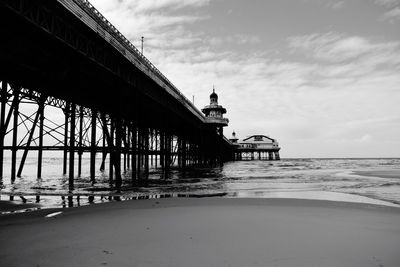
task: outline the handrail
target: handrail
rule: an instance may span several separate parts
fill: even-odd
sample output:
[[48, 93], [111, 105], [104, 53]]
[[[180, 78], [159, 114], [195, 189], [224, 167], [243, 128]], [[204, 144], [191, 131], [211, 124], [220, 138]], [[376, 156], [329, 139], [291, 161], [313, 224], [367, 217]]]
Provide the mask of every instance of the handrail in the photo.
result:
[[193, 103], [182, 94], [168, 78], [163, 75], [161, 71], [156, 68], [153, 63], [149, 60], [128, 40], [122, 33], [118, 31], [116, 27], [109, 22], [88, 0], [72, 0], [76, 3], [82, 7], [83, 6], [85, 11], [94, 19], [100, 22], [105, 29], [110, 34], [115, 38], [130, 52], [140, 59], [142, 64], [149, 68], [159, 79], [165, 83], [189, 105], [194, 111], [200, 115], [200, 117], [204, 118], [204, 115], [195, 107]]

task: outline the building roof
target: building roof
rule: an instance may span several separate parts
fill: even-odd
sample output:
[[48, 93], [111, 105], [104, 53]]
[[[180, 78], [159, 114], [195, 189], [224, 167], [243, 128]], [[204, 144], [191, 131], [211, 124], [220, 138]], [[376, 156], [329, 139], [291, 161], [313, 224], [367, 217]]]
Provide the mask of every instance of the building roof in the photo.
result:
[[[254, 141], [262, 141], [263, 137], [264, 138], [271, 140], [272, 142], [276, 142], [276, 140], [267, 136], [263, 135], [253, 135], [251, 136], [246, 138], [242, 140], [243, 142], [250, 141], [250, 139], [255, 139]], [[261, 140], [256, 140], [259, 139], [260, 139], [261, 137]]]
[[218, 100], [218, 96], [215, 92], [215, 88], [213, 86], [213, 91], [210, 95], [210, 98], [217, 98]]

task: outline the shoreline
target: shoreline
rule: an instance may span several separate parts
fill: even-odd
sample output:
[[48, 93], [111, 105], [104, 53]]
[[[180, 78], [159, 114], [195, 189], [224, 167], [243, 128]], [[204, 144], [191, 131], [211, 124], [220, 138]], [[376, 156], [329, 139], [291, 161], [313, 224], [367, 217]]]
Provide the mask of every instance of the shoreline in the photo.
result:
[[[139, 194], [134, 197], [129, 197], [125, 198], [118, 195], [114, 196], [110, 195], [106, 197], [102, 195], [97, 196], [77, 195], [48, 195], [42, 195], [42, 197], [63, 197], [65, 202], [57, 205], [53, 204], [51, 205], [35, 202], [26, 195], [29, 199], [19, 200], [0, 200], [0, 216], [9, 214], [31, 212], [38, 210], [61, 209], [66, 209], [77, 208], [87, 206], [92, 206], [96, 204], [101, 204], [117, 202], [134, 201], [157, 199], [206, 198], [250, 199], [285, 199], [319, 201], [339, 202], [369, 205], [373, 205], [389, 207], [400, 208], [399, 203], [389, 201], [356, 194], [327, 191], [308, 191], [286, 192], [285, 191], [266, 194], [262, 197], [255, 197], [245, 192], [242, 194], [237, 192], [233, 193], [172, 193], [146, 194]], [[84, 202], [86, 196], [88, 202]], [[95, 197], [99, 198], [97, 201]]]
[[[100, 205], [85, 206], [68, 209], [41, 210], [28, 213], [2, 215], [0, 222], [0, 266], [96, 266], [100, 265], [117, 266], [312, 266], [399, 266], [400, 256], [397, 251], [400, 246], [400, 209], [391, 207], [366, 204], [317, 200], [276, 199], [216, 198], [166, 198], [104, 203]], [[63, 213], [47, 219], [45, 215], [59, 211]]]
[[370, 177], [387, 178], [399, 178], [400, 180], [400, 169], [393, 169], [391, 170], [384, 169], [380, 170], [360, 170], [352, 171], [352, 174], [360, 176]]

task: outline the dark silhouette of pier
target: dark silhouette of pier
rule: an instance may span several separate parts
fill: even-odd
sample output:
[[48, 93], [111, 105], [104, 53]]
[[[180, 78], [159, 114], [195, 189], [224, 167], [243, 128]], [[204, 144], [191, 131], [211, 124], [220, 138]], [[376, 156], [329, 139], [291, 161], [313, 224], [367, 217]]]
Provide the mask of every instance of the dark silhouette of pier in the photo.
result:
[[[90, 154], [90, 179], [95, 182], [95, 170], [99, 168], [104, 171], [108, 169], [110, 181], [118, 185], [122, 183], [121, 173], [130, 169], [132, 182], [147, 178], [150, 163], [166, 172], [173, 166], [184, 169], [193, 166], [220, 164], [233, 155], [230, 141], [223, 137], [222, 127], [209, 123], [201, 112], [133, 45], [86, 0], [0, 0], [0, 83], [0, 179], [4, 178], [3, 163], [4, 151], [11, 150], [11, 181], [22, 175], [28, 153], [37, 153], [37, 177], [41, 178], [43, 151], [63, 151], [63, 174], [68, 175], [70, 188], [74, 183], [74, 178], [82, 174], [82, 157], [84, 153]], [[49, 107], [61, 110], [63, 115], [63, 124], [52, 121], [45, 115]], [[35, 112], [27, 114], [21, 107], [35, 104]], [[102, 163], [96, 167], [95, 157], [100, 152], [102, 156]], [[109, 166], [105, 164], [108, 157]]]

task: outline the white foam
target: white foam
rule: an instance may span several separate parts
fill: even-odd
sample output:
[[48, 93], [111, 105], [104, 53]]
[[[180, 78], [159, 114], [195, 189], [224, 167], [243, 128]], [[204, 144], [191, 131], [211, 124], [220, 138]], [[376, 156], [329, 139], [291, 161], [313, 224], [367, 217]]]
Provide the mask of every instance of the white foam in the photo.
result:
[[45, 216], [47, 218], [55, 217], [56, 216], [62, 213], [62, 211], [57, 212], [51, 213]]

